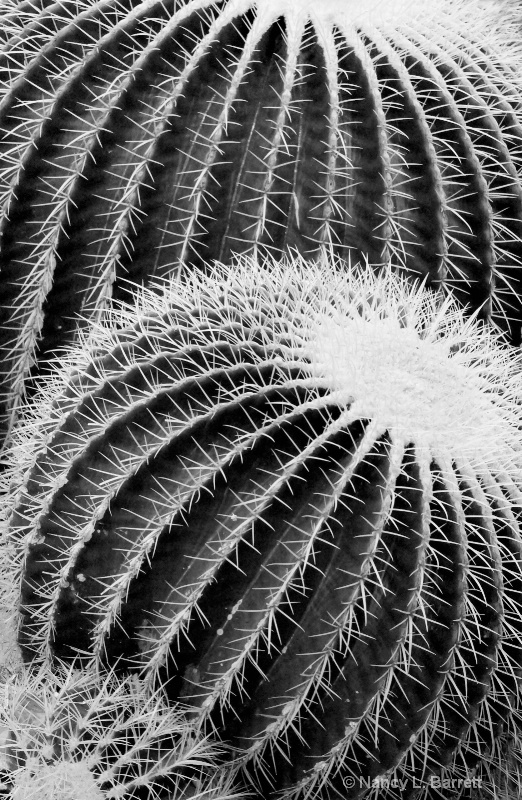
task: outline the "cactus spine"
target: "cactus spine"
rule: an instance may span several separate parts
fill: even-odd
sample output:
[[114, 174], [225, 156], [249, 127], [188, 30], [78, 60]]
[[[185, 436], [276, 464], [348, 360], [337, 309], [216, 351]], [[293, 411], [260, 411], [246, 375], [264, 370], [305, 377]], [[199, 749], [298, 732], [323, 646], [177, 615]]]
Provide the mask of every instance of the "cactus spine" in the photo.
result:
[[1, 19], [0, 176], [1, 293], [0, 340], [2, 418], [10, 429], [29, 377], [36, 376], [58, 349], [74, 341], [82, 324], [98, 317], [111, 297], [123, 298], [130, 283], [147, 284], [181, 270], [206, 269], [217, 259], [227, 262], [233, 253], [279, 254], [293, 249], [314, 259], [324, 246], [342, 257], [395, 266], [453, 287], [461, 299], [484, 314], [519, 318], [522, 213], [521, 166], [522, 138], [520, 56], [510, 42], [518, 39], [512, 5], [481, 0], [422, 0], [418, 2], [271, 0], [85, 0], [3, 3]]
[[[194, 275], [171, 284], [164, 297], [146, 292], [139, 308], [124, 309], [94, 333], [89, 349], [73, 354], [60, 391], [57, 377], [42, 394], [40, 423], [29, 418], [13, 453], [10, 540], [17, 549], [21, 587], [19, 642], [32, 663], [83, 657], [92, 667], [135, 671], [148, 686], [164, 685], [171, 702], [186, 705], [197, 735], [215, 733], [236, 751], [237, 766], [260, 798], [362, 798], [366, 780], [403, 779], [409, 797], [415, 780], [423, 798], [438, 797], [429, 776], [482, 777], [484, 797], [496, 791], [492, 776], [506, 769], [514, 798], [520, 790], [519, 755], [506, 767], [506, 752], [517, 747], [519, 718], [521, 545], [520, 528], [520, 358], [475, 320], [465, 320], [457, 302], [409, 285], [391, 272], [349, 271], [298, 261], [261, 267], [248, 257], [233, 267], [215, 267], [213, 276]], [[397, 797], [385, 788], [379, 798]]]

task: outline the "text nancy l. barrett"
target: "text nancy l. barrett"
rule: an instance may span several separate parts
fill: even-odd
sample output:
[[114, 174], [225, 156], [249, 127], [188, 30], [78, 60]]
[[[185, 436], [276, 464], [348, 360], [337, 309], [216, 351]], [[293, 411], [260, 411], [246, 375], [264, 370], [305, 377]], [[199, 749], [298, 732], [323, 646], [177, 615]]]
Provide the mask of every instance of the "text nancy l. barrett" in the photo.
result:
[[461, 790], [467, 788], [480, 789], [482, 785], [482, 779], [477, 777], [455, 778], [449, 778], [433, 775], [421, 780], [417, 780], [413, 777], [404, 778], [380, 776], [375, 778], [356, 776], [346, 776], [343, 781], [346, 788], [384, 789], [397, 789], [404, 791], [407, 789], [423, 788], [427, 787], [445, 790]]

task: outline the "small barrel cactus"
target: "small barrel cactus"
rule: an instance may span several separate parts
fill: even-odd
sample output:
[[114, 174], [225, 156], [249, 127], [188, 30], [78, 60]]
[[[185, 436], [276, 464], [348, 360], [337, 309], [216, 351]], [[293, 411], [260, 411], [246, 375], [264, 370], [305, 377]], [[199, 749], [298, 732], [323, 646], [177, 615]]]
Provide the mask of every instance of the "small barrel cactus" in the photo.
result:
[[0, 755], [8, 777], [4, 786], [12, 800], [114, 800], [149, 797], [172, 797], [178, 800], [237, 800], [240, 796], [232, 788], [226, 772], [217, 768], [221, 754], [219, 746], [197, 735], [184, 713], [170, 709], [160, 692], [151, 693], [134, 678], [118, 680], [114, 674], [101, 675], [62, 667], [51, 675], [45, 668], [29, 676], [19, 676], [7, 685], [0, 713], [0, 721], [4, 732]]
[[19, 643], [29, 664], [83, 658], [92, 665], [137, 673], [149, 686], [163, 685], [171, 703], [184, 705], [198, 735], [215, 734], [236, 752], [235, 767], [259, 798], [361, 798], [380, 785], [381, 797], [451, 797], [451, 791], [438, 792], [433, 778], [449, 775], [457, 788], [478, 774], [484, 799], [511, 782], [513, 800], [521, 789], [518, 727], [520, 720], [522, 546], [520, 524], [522, 450], [520, 436], [521, 359], [476, 319], [466, 320], [456, 301], [414, 286], [390, 270], [341, 272], [336, 266], [301, 262], [258, 264], [246, 257], [236, 264], [171, 283], [164, 296], [143, 290], [141, 304], [114, 314], [48, 383], [13, 445], [10, 540], [20, 578]]
[[299, 252], [314, 259], [325, 246], [352, 263], [364, 259], [376, 266], [388, 263], [452, 286], [464, 302], [488, 316], [495, 305], [498, 316], [518, 320], [512, 335], [519, 341], [522, 247], [522, 68], [513, 3], [480, 0], [117, 0], [4, 3], [0, 17], [0, 106], [1, 302], [0, 313], [1, 413], [5, 430], [10, 428], [30, 375], [36, 376], [60, 348], [74, 340], [83, 319], [95, 320], [111, 297], [122, 299], [130, 286], [169, 276], [179, 270], [210, 269], [214, 260], [229, 261], [231, 254]]

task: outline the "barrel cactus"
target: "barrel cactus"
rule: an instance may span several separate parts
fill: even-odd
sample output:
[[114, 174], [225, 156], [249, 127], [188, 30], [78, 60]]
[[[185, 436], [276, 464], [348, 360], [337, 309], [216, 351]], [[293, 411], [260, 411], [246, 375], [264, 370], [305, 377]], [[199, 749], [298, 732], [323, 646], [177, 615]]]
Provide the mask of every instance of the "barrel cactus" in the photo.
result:
[[1, 752], [6, 779], [3, 789], [9, 791], [10, 800], [117, 800], [144, 797], [144, 790], [160, 785], [178, 800], [236, 800], [240, 796], [233, 790], [227, 772], [215, 771], [220, 757], [219, 746], [202, 737], [197, 737], [183, 712], [172, 712], [160, 692], [151, 693], [133, 677], [120, 680], [113, 674], [99, 675], [62, 666], [51, 675], [45, 668], [29, 676], [19, 676], [9, 684], [0, 714], [3, 736]]
[[9, 543], [14, 550], [11, 585], [20, 587], [18, 639], [26, 661], [33, 665], [80, 659], [86, 668], [134, 673], [151, 688], [163, 687], [173, 708], [184, 707], [197, 736], [214, 736], [235, 753], [227, 772], [250, 784], [255, 798], [460, 798], [468, 781], [479, 780], [480, 797], [520, 797], [520, 591], [522, 587], [520, 356], [478, 319], [467, 319], [455, 299], [409, 283], [390, 269], [343, 271], [325, 262], [258, 263], [246, 256], [237, 263], [170, 282], [164, 292], [143, 290], [137, 305], [120, 308], [62, 363], [61, 373], [49, 379], [16, 436], [12, 455]]
[[3, 3], [0, 19], [2, 93], [0, 98], [1, 306], [0, 312], [1, 414], [5, 431], [10, 429], [30, 377], [36, 377], [58, 350], [75, 339], [81, 326], [97, 318], [111, 297], [123, 299], [129, 287], [179, 272], [211, 269], [213, 261], [251, 252], [276, 255], [293, 250], [315, 259], [324, 246], [352, 263], [365, 259], [375, 267], [392, 261], [396, 267], [452, 286], [463, 302], [487, 316], [518, 320], [512, 334], [519, 341], [522, 219], [522, 156], [521, 61], [516, 3], [485, 0], [311, 0], [24, 0]]

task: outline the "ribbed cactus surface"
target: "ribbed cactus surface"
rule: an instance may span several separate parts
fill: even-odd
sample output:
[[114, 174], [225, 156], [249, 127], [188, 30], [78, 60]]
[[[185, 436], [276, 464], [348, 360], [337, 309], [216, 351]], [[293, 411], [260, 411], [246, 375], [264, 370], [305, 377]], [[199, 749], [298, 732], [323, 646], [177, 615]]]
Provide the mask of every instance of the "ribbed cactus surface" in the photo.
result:
[[409, 288], [389, 271], [346, 274], [332, 267], [301, 263], [258, 266], [248, 259], [232, 268], [216, 267], [213, 278], [196, 277], [173, 284], [163, 299], [153, 293], [138, 310], [124, 311], [94, 335], [90, 350], [72, 355], [75, 368], [62, 390], [56, 378], [42, 396], [39, 426], [29, 419], [13, 460], [30, 466], [14, 496], [10, 535], [19, 552], [21, 581], [20, 642], [28, 661], [81, 656], [100, 665], [135, 670], [148, 682], [165, 686], [171, 702], [188, 704], [195, 731], [216, 733], [236, 750], [241, 768], [261, 797], [358, 799], [368, 791], [368, 781], [400, 776], [405, 792], [383, 791], [378, 797], [412, 797], [415, 784], [423, 797], [439, 797], [429, 778], [444, 773], [462, 780], [477, 771], [491, 788], [491, 772], [506, 769], [519, 792], [518, 762], [506, 760], [519, 721], [521, 546], [520, 525], [520, 361], [475, 322], [466, 322], [455, 301]]
[[511, 4], [474, 0], [357, 0], [89, 0], [46, 2], [3, 3], [0, 19], [0, 186], [1, 220], [0, 397], [5, 424], [13, 418], [35, 359], [40, 366], [77, 335], [79, 315], [93, 320], [111, 297], [123, 297], [130, 283], [143, 283], [185, 269], [207, 268], [216, 259], [228, 261], [232, 253], [297, 251], [314, 258], [324, 245], [353, 263], [363, 258], [376, 266], [389, 262], [455, 287], [463, 300], [489, 315], [492, 303], [505, 314], [521, 318], [519, 268], [522, 257], [522, 161], [521, 60], [515, 46], [518, 36]]

